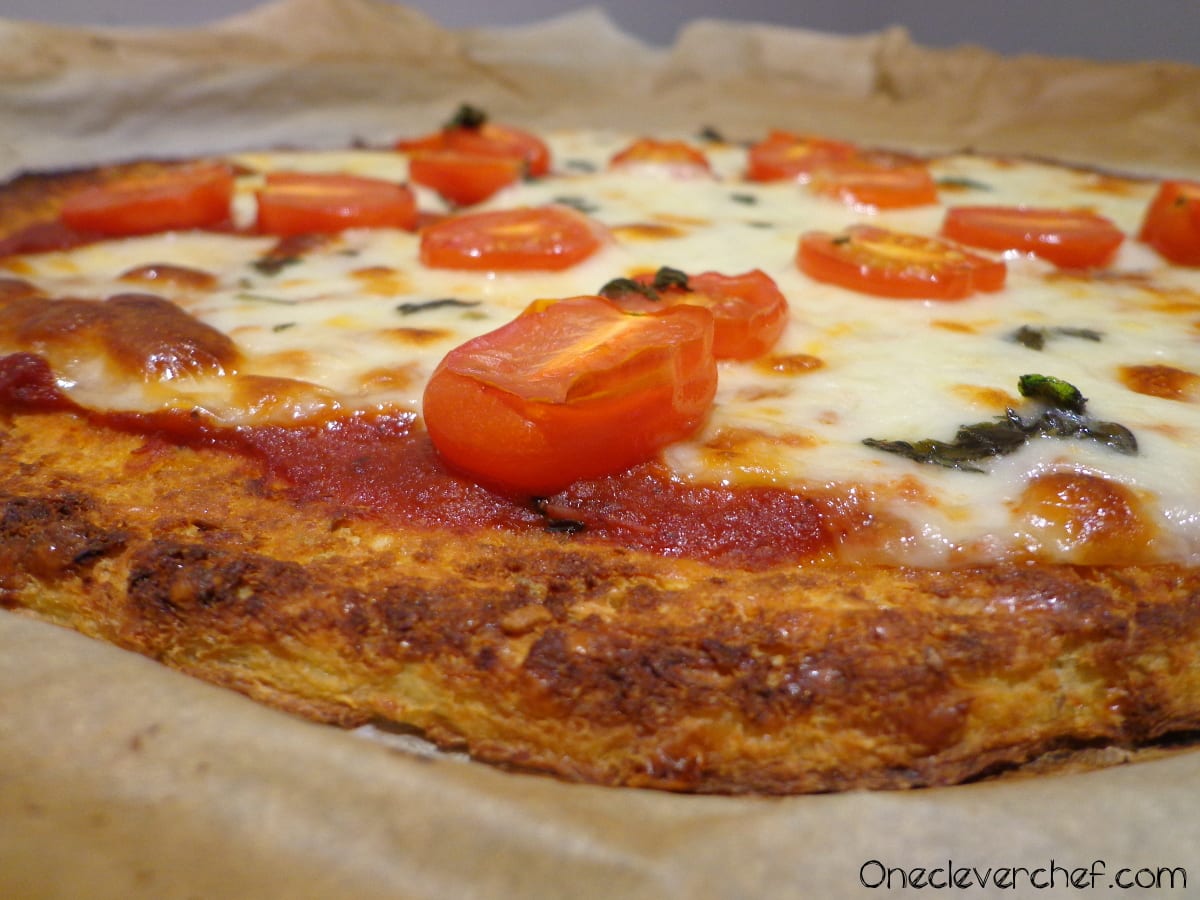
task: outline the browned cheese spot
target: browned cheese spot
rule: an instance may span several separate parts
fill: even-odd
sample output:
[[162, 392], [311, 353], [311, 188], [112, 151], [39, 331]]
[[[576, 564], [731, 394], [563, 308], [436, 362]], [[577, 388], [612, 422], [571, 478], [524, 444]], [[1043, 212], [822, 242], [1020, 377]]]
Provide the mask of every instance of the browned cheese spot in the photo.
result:
[[1142, 501], [1130, 488], [1104, 477], [1083, 472], [1061, 471], [1038, 476], [1030, 481], [1015, 506], [1016, 515], [1026, 531], [1043, 550], [1057, 550], [1079, 564], [1135, 564], [1149, 555], [1149, 546], [1156, 535], [1156, 528], [1148, 519]]
[[0, 301], [0, 331], [15, 348], [46, 355], [53, 366], [69, 365], [73, 358], [100, 355], [113, 367], [148, 380], [168, 380], [186, 375], [224, 374], [235, 369], [241, 356], [230, 337], [193, 317], [165, 299], [151, 294], [125, 293], [100, 301], [71, 298], [51, 299], [32, 297]]
[[1124, 366], [1119, 369], [1119, 378], [1128, 389], [1137, 393], [1175, 401], [1194, 402], [1200, 398], [1200, 374], [1166, 365], [1158, 364]]

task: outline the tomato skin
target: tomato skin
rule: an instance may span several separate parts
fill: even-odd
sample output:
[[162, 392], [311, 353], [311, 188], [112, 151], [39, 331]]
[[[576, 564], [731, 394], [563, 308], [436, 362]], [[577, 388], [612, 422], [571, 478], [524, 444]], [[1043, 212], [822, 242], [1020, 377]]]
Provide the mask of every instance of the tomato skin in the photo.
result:
[[[718, 359], [751, 360], [764, 355], [776, 342], [786, 327], [788, 316], [787, 300], [772, 278], [758, 269], [737, 275], [727, 275], [716, 272], [705, 272], [687, 277], [687, 288], [673, 287], [654, 290], [658, 299], [652, 299], [643, 294], [632, 292], [616, 297], [615, 301], [623, 308], [651, 313], [682, 304], [698, 306], [708, 310], [714, 317], [713, 354]], [[653, 274], [638, 276], [635, 281], [652, 288], [655, 278]]]
[[883, 164], [864, 159], [834, 162], [818, 168], [812, 172], [809, 185], [814, 192], [837, 199], [847, 205], [883, 209], [905, 208], [933, 204], [939, 200], [936, 185], [926, 166], [918, 163]]
[[987, 206], [959, 206], [947, 210], [941, 233], [950, 239], [969, 246], [998, 251], [1014, 250], [1035, 255], [1062, 268], [1086, 268], [1102, 266], [1110, 261], [1126, 236], [1109, 219], [1088, 211], [1046, 208]]
[[1187, 266], [1200, 266], [1200, 182], [1173, 180], [1161, 183], [1158, 191], [1148, 207], [1137, 238], [1154, 248], [1159, 254], [1172, 263]]
[[822, 137], [800, 135], [775, 129], [765, 138], [748, 149], [746, 177], [753, 181], [797, 180], [807, 181], [815, 170], [829, 164], [854, 158], [859, 152], [855, 145]]
[[892, 231], [868, 225], [856, 225], [837, 235], [821, 232], [809, 232], [802, 236], [797, 252], [797, 263], [801, 270], [815, 280], [830, 283], [875, 296], [906, 299], [961, 300], [977, 292], [993, 292], [1002, 289], [1006, 278], [1006, 264], [964, 250], [951, 243], [934, 238]]
[[409, 162], [410, 179], [415, 183], [430, 188], [455, 206], [468, 206], [482, 202], [521, 178], [524, 167], [521, 161], [513, 158], [462, 153], [450, 151], [414, 153]]
[[712, 316], [700, 308], [681, 306], [651, 316], [628, 314], [603, 297], [575, 297], [543, 306], [452, 350], [433, 373], [423, 396], [423, 416], [432, 442], [449, 465], [495, 491], [522, 496], [550, 495], [578, 480], [612, 474], [649, 459], [668, 444], [694, 432], [703, 421], [715, 395], [718, 371], [711, 351]]
[[566, 269], [589, 257], [601, 247], [604, 233], [601, 226], [574, 210], [560, 206], [545, 206], [470, 213], [451, 216], [426, 227], [421, 231], [420, 260], [428, 267], [480, 271], [552, 271]]
[[651, 167], [662, 168], [674, 175], [685, 176], [707, 175], [711, 173], [711, 166], [705, 154], [700, 150], [682, 141], [640, 138], [613, 155], [609, 162], [609, 169], [636, 169], [640, 167]]
[[68, 228], [110, 236], [140, 235], [166, 231], [218, 227], [228, 223], [234, 187], [234, 177], [231, 168], [222, 164], [212, 163], [181, 167], [152, 175], [119, 181], [86, 189], [66, 198], [59, 218]]
[[410, 230], [416, 227], [418, 215], [413, 192], [405, 185], [367, 177], [327, 173], [272, 172], [266, 176], [264, 187], [258, 191], [257, 229], [263, 233], [281, 236], [334, 233], [350, 228], [378, 228], [387, 227]]

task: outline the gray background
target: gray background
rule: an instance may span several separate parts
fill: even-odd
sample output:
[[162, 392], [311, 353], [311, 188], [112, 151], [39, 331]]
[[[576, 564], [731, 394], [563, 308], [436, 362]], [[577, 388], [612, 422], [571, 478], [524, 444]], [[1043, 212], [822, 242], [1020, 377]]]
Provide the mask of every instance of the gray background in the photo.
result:
[[[668, 44], [685, 21], [703, 17], [769, 22], [846, 34], [861, 33], [894, 24], [905, 26], [919, 43], [936, 47], [970, 43], [1008, 54], [1033, 53], [1083, 57], [1100, 60], [1175, 60], [1200, 65], [1200, 0], [832, 0], [744, 0], [734, 3], [706, 0], [610, 0], [606, 3], [566, 3], [542, 0], [414, 0], [408, 3], [450, 28], [528, 23], [587, 5], [603, 7], [621, 28], [654, 44]], [[251, 0], [0, 0], [0, 17], [61, 23], [119, 26], [188, 26], [227, 16], [257, 5]]]

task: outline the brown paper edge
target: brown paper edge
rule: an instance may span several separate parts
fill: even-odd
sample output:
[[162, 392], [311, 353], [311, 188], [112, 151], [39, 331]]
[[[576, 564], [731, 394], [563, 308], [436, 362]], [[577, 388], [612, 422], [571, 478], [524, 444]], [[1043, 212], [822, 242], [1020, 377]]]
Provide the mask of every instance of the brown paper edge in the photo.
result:
[[[891, 867], [1104, 867], [1103, 888], [1121, 866], [1188, 866], [1200, 833], [1190, 789], [1200, 785], [1200, 755], [1184, 754], [1087, 773], [923, 791], [769, 799], [692, 797], [580, 786], [443, 758], [424, 758], [280, 714], [67, 632], [6, 612], [0, 615], [0, 895], [7, 897], [743, 897], [860, 896], [880, 865]], [[0, 171], [80, 165], [108, 158], [226, 151], [263, 146], [344, 146], [352, 140], [375, 142], [432, 127], [466, 98], [523, 125], [693, 132], [705, 124], [742, 138], [777, 126], [929, 151], [965, 148], [1047, 156], [1149, 174], [1200, 173], [1200, 70], [1172, 63], [1104, 64], [1030, 57], [1006, 58], [968, 47], [937, 51], [916, 46], [901, 29], [849, 37], [726, 22], [696, 21], [665, 51], [641, 45], [592, 10], [522, 29], [447, 32], [416, 12], [373, 0], [286, 0], [206, 28], [179, 32], [80, 30], [0, 21]], [[1015, 891], [996, 887], [971, 895], [1012, 896]]]

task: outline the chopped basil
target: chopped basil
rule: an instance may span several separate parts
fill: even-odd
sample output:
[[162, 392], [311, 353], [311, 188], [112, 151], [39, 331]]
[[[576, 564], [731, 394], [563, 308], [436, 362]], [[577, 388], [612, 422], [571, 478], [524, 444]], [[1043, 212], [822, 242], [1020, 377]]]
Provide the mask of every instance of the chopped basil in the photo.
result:
[[302, 257], [293, 255], [281, 256], [267, 255], [253, 262], [252, 267], [259, 273], [266, 276], [275, 276], [286, 267], [299, 263]]
[[272, 327], [272, 331], [276, 333], [291, 329], [298, 324], [295, 322], [283, 322], [277, 324]]
[[1094, 440], [1122, 454], [1135, 456], [1138, 451], [1136, 438], [1128, 428], [1117, 423], [1097, 420], [1085, 414], [1086, 400], [1074, 385], [1051, 376], [1025, 375], [1020, 378], [1018, 384], [1021, 395], [1044, 402], [1048, 406], [1039, 414], [1026, 418], [1010, 408], [1005, 415], [992, 421], [961, 426], [952, 441], [929, 439], [916, 441], [865, 439], [863, 443], [871, 448], [900, 455], [915, 462], [974, 472], [985, 472], [978, 463], [989, 458], [1014, 453], [1032, 438], [1040, 437], [1062, 439], [1072, 438]]
[[472, 308], [480, 305], [480, 301], [469, 301], [456, 298], [439, 298], [425, 301], [406, 302], [399, 304], [395, 307], [396, 311], [405, 316], [437, 308], [452, 307]]
[[753, 205], [757, 203], [759, 199], [757, 195], [743, 192], [738, 192], [730, 195], [730, 199], [734, 202], [745, 205]]
[[583, 214], [588, 215], [596, 212], [600, 207], [589, 199], [575, 195], [562, 195], [553, 198], [552, 202], [560, 205], [569, 207]]
[[1053, 406], [1082, 414], [1086, 405], [1086, 400], [1074, 385], [1052, 376], [1030, 374], [1019, 377], [1018, 388], [1022, 396], [1043, 401]]
[[463, 129], [478, 130], [489, 120], [487, 114], [481, 109], [466, 103], [462, 103], [455, 114], [447, 123], [445, 127], [449, 129], [461, 128]]
[[573, 171], [585, 173], [591, 173], [597, 171], [597, 166], [594, 162], [585, 159], [571, 158], [565, 160], [563, 164], [564, 168]]
[[660, 291], [676, 288], [686, 291], [690, 290], [688, 276], [680, 270], [663, 266], [657, 271], [652, 283], [653, 288]]
[[629, 278], [621, 277], [609, 281], [598, 291], [599, 295], [612, 300], [617, 300], [630, 294], [639, 294], [654, 302], [660, 299], [658, 293], [653, 287]]
[[1040, 351], [1044, 349], [1047, 340], [1054, 337], [1067, 337], [1099, 342], [1104, 338], [1102, 333], [1091, 329], [1066, 327], [1038, 328], [1028, 325], [1023, 325], [1011, 334], [1009, 339], [1030, 349]]
[[936, 184], [940, 187], [966, 189], [985, 191], [991, 191], [992, 187], [987, 184], [971, 178], [958, 176], [948, 176], [937, 179]]
[[704, 141], [715, 143], [726, 143], [724, 135], [718, 129], [713, 126], [703, 126], [699, 133], [699, 138]]

